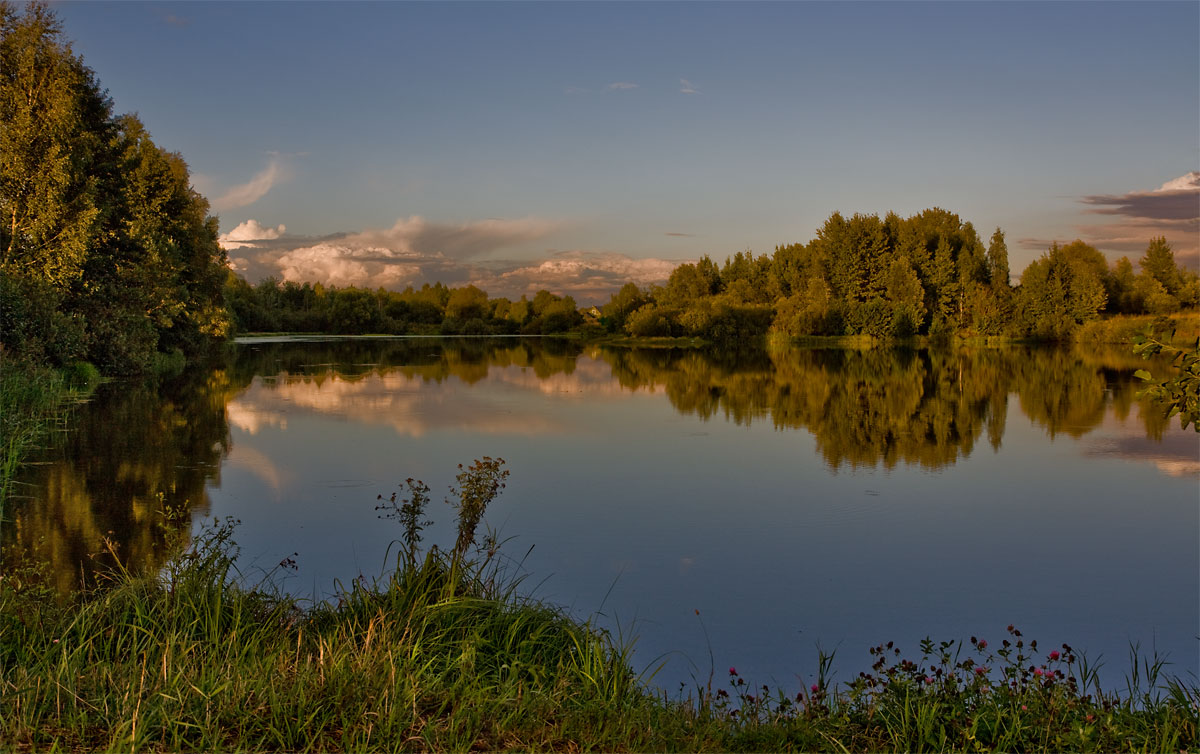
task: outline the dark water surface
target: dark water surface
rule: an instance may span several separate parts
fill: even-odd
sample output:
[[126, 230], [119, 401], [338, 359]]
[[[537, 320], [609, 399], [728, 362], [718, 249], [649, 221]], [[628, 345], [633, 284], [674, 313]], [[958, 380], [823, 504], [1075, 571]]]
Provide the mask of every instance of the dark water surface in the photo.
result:
[[1169, 655], [1175, 674], [1194, 676], [1200, 656], [1200, 439], [1136, 401], [1133, 371], [1146, 365], [1124, 349], [778, 350], [726, 355], [692, 351], [614, 349], [528, 339], [257, 339], [243, 341], [228, 359], [158, 385], [110, 384], [78, 412], [74, 426], [23, 478], [29, 485], [0, 532], [9, 555], [31, 552], [49, 561], [61, 589], [106, 562], [105, 539], [134, 567], [154, 568], [206, 518], [236, 516], [242, 568], [252, 579], [294, 552], [300, 569], [279, 574], [290, 592], [325, 598], [358, 575], [379, 575], [399, 526], [376, 517], [376, 495], [395, 492], [406, 477], [421, 478], [433, 488], [432, 526], [425, 541], [451, 545], [453, 512], [440, 501], [459, 464], [487, 455], [505, 458], [513, 476], [486, 517], [528, 574], [525, 590], [637, 637], [638, 663], [667, 662], [655, 681], [669, 690], [736, 668], [752, 682], [795, 688], [816, 671], [817, 645], [836, 652], [840, 681], [869, 666], [868, 646], [891, 640], [915, 657], [918, 639], [980, 636], [998, 644], [1010, 622], [1049, 649], [1064, 642], [1104, 660], [1106, 682], [1123, 678], [1130, 641]]

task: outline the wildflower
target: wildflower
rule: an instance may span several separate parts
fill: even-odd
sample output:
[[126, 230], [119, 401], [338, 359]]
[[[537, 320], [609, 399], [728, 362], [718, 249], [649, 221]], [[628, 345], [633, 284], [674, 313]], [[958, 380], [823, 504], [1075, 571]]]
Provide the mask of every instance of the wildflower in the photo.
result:
[[1023, 704], [1021, 706], [1021, 710], [1024, 711], [1028, 711], [1028, 709], [1027, 705]]
[[927, 685], [930, 685], [934, 683], [934, 679], [930, 676], [925, 676], [924, 681]]
[[1055, 661], [1060, 658], [1060, 653], [1056, 650], [1050, 651], [1049, 658], [1050, 660]]
[[818, 684], [812, 684], [811, 689], [812, 693], [818, 693], [819, 689], [819, 688]]
[[1032, 673], [1036, 676], [1042, 676], [1043, 672], [1041, 668], [1035, 668]]
[[982, 650], [982, 649], [986, 649], [987, 645], [988, 647], [988, 643], [985, 639], [980, 639], [978, 642], [978, 648]]
[[975, 671], [976, 675], [982, 676], [987, 673], [987, 668], [980, 666], [976, 666]]
[[728, 671], [730, 676], [737, 676], [738, 674], [735, 667], [731, 666]]

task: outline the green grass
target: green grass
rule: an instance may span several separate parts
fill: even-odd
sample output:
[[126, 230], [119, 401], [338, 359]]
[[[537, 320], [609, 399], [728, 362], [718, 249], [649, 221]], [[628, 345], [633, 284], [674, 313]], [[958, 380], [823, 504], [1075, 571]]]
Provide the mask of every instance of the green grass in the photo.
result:
[[53, 429], [61, 424], [63, 407], [91, 387], [98, 379], [98, 374], [92, 365], [81, 362], [60, 370], [5, 358], [0, 353], [0, 521], [3, 520], [5, 504], [15, 487], [14, 477], [23, 459]]
[[[1133, 344], [1138, 335], [1144, 334], [1148, 328], [1152, 327], [1172, 345], [1183, 346], [1192, 344], [1200, 335], [1200, 313], [1193, 310], [1169, 315], [1117, 315], [1089, 322], [1080, 327], [1074, 338], [1075, 342], [1091, 344], [1103, 343], [1118, 344]], [[1173, 330], [1173, 335], [1168, 339], [1166, 333]]]
[[306, 605], [265, 585], [244, 586], [235, 568], [232, 522], [209, 527], [159, 575], [121, 573], [67, 605], [58, 605], [25, 580], [0, 578], [0, 750], [466, 751], [471, 750], [574, 751], [864, 751], [979, 750], [1180, 751], [1196, 749], [1197, 689], [1163, 677], [1160, 660], [1137, 660], [1124, 694], [1106, 694], [1095, 687], [1095, 675], [1067, 648], [1041, 651], [1012, 628], [1005, 644], [992, 652], [984, 642], [925, 644], [917, 661], [904, 660], [889, 644], [871, 650], [878, 659], [872, 673], [840, 687], [829, 680], [832, 657], [822, 657], [819, 683], [796, 697], [747, 685], [731, 668], [727, 688], [698, 688], [687, 698], [665, 698], [631, 670], [631, 647], [553, 607], [523, 597], [487, 551], [465, 560], [434, 549], [413, 562], [403, 546], [394, 572], [376, 583], [353, 582], [328, 603]]

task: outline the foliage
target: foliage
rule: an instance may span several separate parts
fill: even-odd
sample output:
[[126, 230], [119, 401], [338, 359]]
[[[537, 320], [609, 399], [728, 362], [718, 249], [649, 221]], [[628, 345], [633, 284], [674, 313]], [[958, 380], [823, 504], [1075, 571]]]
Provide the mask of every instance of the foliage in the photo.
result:
[[457, 502], [446, 502], [456, 508], [458, 516], [458, 533], [453, 552], [454, 559], [459, 562], [465, 557], [468, 549], [476, 544], [476, 530], [488, 505], [496, 498], [505, 487], [505, 481], [511, 472], [503, 468], [504, 460], [485, 456], [465, 468], [459, 463], [459, 472], [456, 476], [457, 488], [451, 486], [451, 492], [457, 496]]
[[376, 506], [376, 510], [386, 510], [384, 517], [397, 520], [401, 523], [403, 530], [404, 553], [408, 567], [416, 568], [420, 543], [422, 539], [421, 533], [425, 527], [432, 525], [433, 521], [425, 518], [425, 513], [429, 500], [429, 487], [419, 480], [415, 480], [410, 477], [404, 482], [408, 489], [408, 494], [397, 507], [397, 495], [393, 492], [386, 501], [381, 494], [377, 499], [384, 502]]
[[1178, 372], [1168, 379], [1156, 381], [1147, 370], [1138, 370], [1135, 375], [1151, 384], [1139, 394], [1162, 404], [1168, 418], [1179, 415], [1181, 428], [1186, 429], [1189, 424], [1200, 434], [1200, 337], [1188, 348], [1181, 348], [1164, 343], [1156, 337], [1152, 329], [1148, 329], [1143, 335], [1137, 338], [1134, 352], [1147, 359], [1159, 354], [1170, 355], [1171, 364]]
[[142, 577], [118, 568], [106, 585], [62, 606], [46, 599], [29, 567], [0, 574], [0, 746], [9, 749], [251, 750], [260, 751], [333, 750], [446, 751], [486, 750], [855, 751], [980, 750], [1185, 751], [1196, 747], [1200, 690], [1165, 675], [1163, 659], [1131, 651], [1132, 667], [1124, 694], [1106, 692], [1095, 681], [1095, 666], [1067, 645], [1047, 651], [1012, 627], [998, 648], [985, 640], [922, 642], [919, 657], [911, 660], [889, 641], [870, 649], [875, 668], [846, 684], [833, 681], [833, 655], [820, 654], [815, 682], [795, 694], [752, 684], [730, 667], [728, 689], [703, 686], [674, 699], [650, 688], [630, 669], [631, 647], [557, 609], [521, 596], [491, 558], [457, 564], [433, 551], [413, 566], [402, 554], [395, 570], [377, 582], [359, 578], [327, 602], [307, 605], [277, 592], [268, 582], [250, 586], [237, 571], [233, 520], [213, 523], [159, 575]]
[[328, 286], [267, 278], [254, 286], [230, 272], [224, 283], [224, 296], [232, 316], [234, 330], [238, 332], [315, 332], [339, 334], [509, 335], [514, 334], [558, 334], [577, 329], [584, 320], [571, 296], [558, 296], [548, 291], [538, 291], [532, 302], [525, 296], [515, 302], [502, 298], [492, 299], [475, 286], [448, 288], [440, 283], [416, 288], [409, 286], [404, 291]]
[[63, 39], [61, 24], [44, 3], [29, 3], [20, 14], [12, 3], [0, 3], [0, 195], [0, 301], [6, 313], [0, 317], [0, 345], [8, 351], [62, 365], [83, 357], [107, 372], [142, 372], [154, 361], [156, 351], [196, 353], [228, 335], [229, 325], [221, 290], [227, 268], [225, 255], [217, 243], [217, 221], [208, 215], [208, 202], [191, 188], [188, 170], [181, 157], [158, 148], [135, 116], [114, 116], [111, 101], [95, 76]]
[[54, 370], [27, 362], [16, 362], [0, 353], [0, 522], [4, 519], [5, 505], [13, 485], [15, 472], [22, 458], [55, 422], [60, 408], [67, 400], [69, 392], [64, 376]]

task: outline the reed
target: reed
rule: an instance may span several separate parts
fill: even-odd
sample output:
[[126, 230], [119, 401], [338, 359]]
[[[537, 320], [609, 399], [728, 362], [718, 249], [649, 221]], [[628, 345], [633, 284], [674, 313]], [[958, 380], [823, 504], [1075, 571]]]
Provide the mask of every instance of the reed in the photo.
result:
[[66, 372], [5, 357], [0, 348], [0, 522], [4, 518], [5, 503], [14, 489], [17, 470], [29, 451], [62, 421], [61, 409], [71, 396]]

